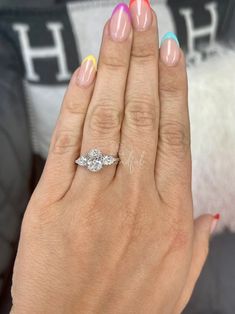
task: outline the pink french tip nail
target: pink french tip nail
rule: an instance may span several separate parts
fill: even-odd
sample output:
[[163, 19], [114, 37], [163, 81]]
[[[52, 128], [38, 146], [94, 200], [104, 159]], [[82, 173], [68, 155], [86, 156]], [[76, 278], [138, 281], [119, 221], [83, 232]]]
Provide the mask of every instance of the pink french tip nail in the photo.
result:
[[111, 18], [109, 28], [110, 26], [110, 34], [113, 40], [116, 41], [124, 41], [129, 37], [131, 30], [131, 23], [130, 12], [128, 6], [124, 3], [119, 3], [115, 8], [113, 11]]
[[212, 217], [214, 218], [211, 225], [211, 234], [213, 234], [216, 228], [218, 223], [221, 218], [221, 215], [219, 214], [217, 214]]
[[150, 3], [148, 0], [131, 0], [129, 6], [131, 14], [133, 26], [138, 31], [146, 31], [151, 26], [152, 22], [152, 13]]

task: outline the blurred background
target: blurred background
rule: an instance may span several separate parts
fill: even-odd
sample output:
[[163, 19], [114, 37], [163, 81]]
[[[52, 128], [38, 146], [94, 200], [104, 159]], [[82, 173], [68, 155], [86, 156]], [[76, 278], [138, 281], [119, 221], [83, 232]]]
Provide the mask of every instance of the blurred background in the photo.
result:
[[[113, 8], [119, 2], [110, 0], [73, 0], [0, 0], [0, 314], [8, 314], [11, 303], [10, 292], [12, 269], [17, 248], [20, 226], [27, 203], [43, 169], [48, 150], [51, 134], [55, 124], [66, 87], [73, 72], [85, 56], [92, 53], [98, 57], [103, 25], [110, 16]], [[235, 0], [159, 0], [150, 2], [158, 16], [160, 38], [168, 31], [176, 33], [187, 56], [189, 83], [189, 101], [191, 121], [193, 164], [193, 189], [195, 216], [204, 213], [220, 213], [222, 218], [211, 244], [211, 249], [209, 258], [185, 314], [235, 314], [235, 133]]]

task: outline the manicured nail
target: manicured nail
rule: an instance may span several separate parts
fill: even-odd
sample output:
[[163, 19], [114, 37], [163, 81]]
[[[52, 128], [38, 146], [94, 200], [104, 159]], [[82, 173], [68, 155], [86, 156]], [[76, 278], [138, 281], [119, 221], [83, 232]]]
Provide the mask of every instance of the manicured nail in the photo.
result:
[[162, 61], [168, 66], [174, 66], [179, 62], [180, 56], [180, 47], [179, 42], [175, 34], [170, 32], [168, 32], [162, 39], [161, 43], [160, 56]]
[[133, 26], [138, 31], [144, 31], [148, 29], [151, 26], [152, 22], [152, 13], [150, 5], [150, 2], [147, 0], [131, 0], [129, 6], [131, 14]]
[[79, 86], [83, 87], [87, 87], [92, 84], [95, 78], [97, 69], [97, 63], [95, 57], [92, 55], [88, 55], [83, 61], [79, 70], [78, 75], [77, 82]]
[[214, 214], [214, 218], [211, 225], [211, 234], [213, 234], [220, 219], [221, 218], [220, 214], [216, 214], [215, 216]]
[[119, 3], [115, 8], [112, 14], [112, 16], [110, 22], [110, 34], [113, 40], [116, 41], [124, 41], [129, 37], [131, 30], [131, 25], [130, 12], [128, 6], [124, 3]]

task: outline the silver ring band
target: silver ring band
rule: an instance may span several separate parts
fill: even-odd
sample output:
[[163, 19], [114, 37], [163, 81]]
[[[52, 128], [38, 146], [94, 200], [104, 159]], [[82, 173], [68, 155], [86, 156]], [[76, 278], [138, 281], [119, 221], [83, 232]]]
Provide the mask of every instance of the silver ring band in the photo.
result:
[[82, 167], [86, 167], [89, 171], [93, 172], [97, 172], [101, 171], [104, 167], [115, 165], [121, 160], [119, 159], [121, 158], [110, 155], [106, 155], [102, 153], [99, 149], [92, 149], [86, 154], [79, 157], [75, 162], [78, 166]]

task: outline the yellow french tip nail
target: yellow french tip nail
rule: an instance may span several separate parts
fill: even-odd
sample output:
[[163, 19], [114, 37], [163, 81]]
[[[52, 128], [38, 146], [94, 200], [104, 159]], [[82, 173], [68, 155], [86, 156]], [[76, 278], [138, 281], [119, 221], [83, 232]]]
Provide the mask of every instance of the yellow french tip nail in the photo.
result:
[[94, 66], [95, 70], [97, 70], [97, 63], [96, 59], [93, 55], [89, 55], [85, 58], [84, 59], [82, 62], [82, 64], [86, 62], [87, 61], [92, 61]]

